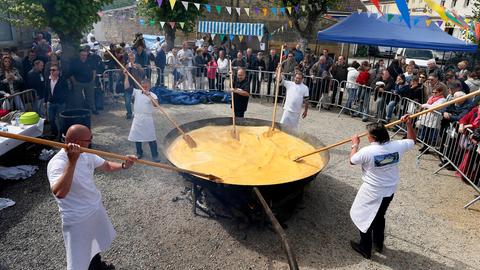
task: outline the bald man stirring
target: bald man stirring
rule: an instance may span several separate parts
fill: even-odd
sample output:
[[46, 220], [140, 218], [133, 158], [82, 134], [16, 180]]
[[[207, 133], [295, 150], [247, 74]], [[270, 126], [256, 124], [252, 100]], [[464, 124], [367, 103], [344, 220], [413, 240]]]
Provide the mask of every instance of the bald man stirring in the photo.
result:
[[101, 195], [94, 182], [94, 169], [99, 168], [106, 172], [112, 172], [130, 168], [137, 158], [130, 155], [128, 160], [123, 163], [119, 163], [107, 161], [96, 155], [87, 153], [80, 153], [80, 147], [88, 147], [93, 139], [90, 129], [82, 125], [72, 125], [66, 133], [66, 140], [68, 147], [59, 151], [50, 161], [47, 168], [47, 172], [51, 188], [59, 207], [62, 221], [62, 229], [66, 251], [67, 261], [67, 269], [74, 270], [114, 269], [112, 265], [108, 266], [101, 260], [99, 253], [109, 248], [115, 236], [115, 231], [103, 205]]

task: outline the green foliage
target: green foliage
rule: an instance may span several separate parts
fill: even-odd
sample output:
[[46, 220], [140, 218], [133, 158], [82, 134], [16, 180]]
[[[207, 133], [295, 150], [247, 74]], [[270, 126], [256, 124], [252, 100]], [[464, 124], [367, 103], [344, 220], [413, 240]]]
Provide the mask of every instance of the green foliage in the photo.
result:
[[[201, 16], [204, 9], [202, 4], [200, 12], [193, 4], [189, 4], [188, 10], [185, 9], [181, 1], [178, 0], [172, 11], [169, 0], [164, 0], [161, 7], [158, 6], [157, 0], [141, 0], [137, 2], [137, 16], [145, 18], [146, 23], [147, 22], [153, 19], [157, 24], [160, 30], [161, 28], [159, 21], [167, 22], [166, 26], [169, 27], [168, 22], [184, 22], [185, 24], [183, 29], [181, 29], [183, 32], [188, 33], [194, 31], [197, 17]], [[190, 1], [188, 2], [202, 3], [200, 4], [207, 3], [207, 0], [198, 0], [194, 1]], [[212, 6], [212, 12], [214, 12], [214, 6]], [[176, 29], [180, 29], [177, 26]]]
[[0, 7], [9, 16], [1, 16], [1, 18], [15, 25], [32, 26], [36, 27], [49, 26], [53, 31], [59, 35], [62, 40], [67, 40], [75, 42], [79, 42], [84, 32], [88, 31], [94, 23], [101, 19], [97, 13], [105, 5], [112, 3], [112, 0], [28, 0], [0, 0]]

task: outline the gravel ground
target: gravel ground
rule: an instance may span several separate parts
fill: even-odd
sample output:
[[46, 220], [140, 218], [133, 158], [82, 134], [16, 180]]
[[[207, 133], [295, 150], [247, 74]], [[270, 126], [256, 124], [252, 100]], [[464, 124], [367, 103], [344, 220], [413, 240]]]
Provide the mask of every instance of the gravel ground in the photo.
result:
[[[288, 238], [295, 251], [301, 269], [479, 269], [480, 202], [465, 211], [461, 207], [475, 195], [474, 190], [447, 171], [432, 175], [439, 160], [429, 155], [416, 164], [415, 157], [418, 151], [410, 151], [401, 163], [401, 183], [387, 214], [386, 250], [384, 255], [374, 253], [373, 260], [365, 260], [351, 250], [348, 240], [358, 238], [358, 233], [349, 216], [349, 210], [361, 181], [361, 168], [348, 165], [349, 145], [332, 149], [330, 163], [307, 189], [303, 208], [286, 222]], [[213, 219], [192, 215], [191, 204], [184, 195], [185, 183], [180, 176], [174, 173], [144, 166], [136, 166], [130, 170], [112, 174], [96, 173], [97, 186], [102, 192], [104, 203], [118, 235], [112, 246], [103, 256], [105, 260], [114, 264], [117, 269], [288, 269], [286, 258], [276, 235], [270, 229], [253, 227], [243, 230], [238, 229], [236, 223], [227, 219]], [[0, 159], [1, 165], [24, 164], [38, 164], [41, 170], [33, 177], [24, 181], [0, 183], [0, 197], [12, 198], [17, 205], [0, 211], [0, 269], [64, 269], [66, 264], [59, 214], [46, 177], [46, 164], [36, 160], [34, 154], [42, 148], [35, 147], [31, 149], [21, 149]], [[134, 146], [126, 141], [131, 123], [125, 119], [121, 103], [110, 104], [110, 110], [92, 118], [95, 148], [125, 154], [134, 152]], [[317, 136], [327, 145], [364, 130], [364, 123], [346, 116], [338, 118], [335, 113], [311, 110], [308, 118], [301, 122], [301, 130]], [[165, 106], [169, 113], [182, 123], [204, 118], [230, 115], [228, 106], [219, 104], [190, 106]], [[246, 116], [270, 120], [272, 108], [270, 104], [250, 103]], [[172, 126], [159, 114], [157, 120], [157, 133], [160, 139]]]

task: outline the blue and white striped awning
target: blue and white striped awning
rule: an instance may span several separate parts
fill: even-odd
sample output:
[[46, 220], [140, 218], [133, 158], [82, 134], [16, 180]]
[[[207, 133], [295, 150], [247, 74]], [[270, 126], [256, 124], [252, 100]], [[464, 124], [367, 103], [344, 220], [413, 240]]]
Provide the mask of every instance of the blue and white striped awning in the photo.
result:
[[206, 21], [198, 21], [198, 32], [201, 33], [220, 34], [231, 35], [254, 36], [264, 36], [264, 24], [258, 23], [236, 23], [228, 22]]

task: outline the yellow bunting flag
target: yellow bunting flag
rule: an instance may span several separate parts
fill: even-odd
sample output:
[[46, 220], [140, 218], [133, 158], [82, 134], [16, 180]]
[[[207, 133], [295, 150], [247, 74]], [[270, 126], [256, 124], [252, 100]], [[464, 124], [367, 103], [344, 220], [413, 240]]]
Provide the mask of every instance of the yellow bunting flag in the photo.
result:
[[172, 11], [173, 10], [176, 2], [176, 0], [169, 0]]
[[293, 28], [293, 23], [290, 19], [289, 21], [289, 27], [292, 28]]
[[238, 36], [241, 43], [243, 41], [244, 37], [245, 36], [241, 35], [239, 36]]
[[293, 7], [289, 6], [286, 8], [289, 14], [292, 14], [292, 8]]
[[263, 8], [262, 11], [263, 11], [263, 15], [266, 16], [267, 16], [268, 10], [267, 8]]
[[429, 27], [432, 21], [431, 19], [426, 19], [425, 23], [426, 21], [426, 26]]
[[433, 0], [424, 0], [428, 6], [438, 14], [443, 21], [447, 21], [449, 20], [446, 14], [445, 9], [445, 8]]

